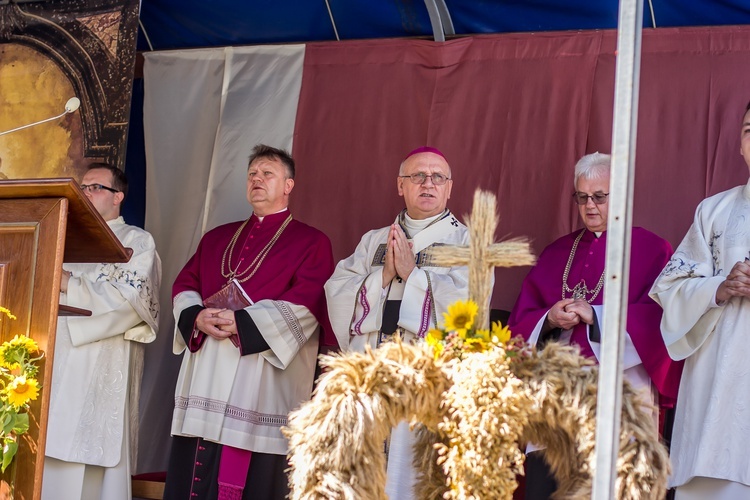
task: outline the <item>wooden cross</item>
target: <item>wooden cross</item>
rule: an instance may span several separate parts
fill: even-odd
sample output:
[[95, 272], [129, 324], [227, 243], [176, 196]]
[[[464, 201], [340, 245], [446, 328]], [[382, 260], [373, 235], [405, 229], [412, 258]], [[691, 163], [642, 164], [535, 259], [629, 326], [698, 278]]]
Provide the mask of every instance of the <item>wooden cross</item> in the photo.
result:
[[531, 254], [529, 242], [524, 239], [515, 239], [500, 243], [493, 242], [498, 220], [495, 194], [477, 189], [474, 195], [472, 214], [465, 217], [470, 237], [470, 246], [441, 245], [429, 249], [432, 265], [451, 267], [456, 266], [469, 265], [469, 298], [478, 304], [477, 321], [474, 326], [479, 329], [489, 329], [489, 306], [494, 267], [508, 267], [534, 265], [536, 258]]

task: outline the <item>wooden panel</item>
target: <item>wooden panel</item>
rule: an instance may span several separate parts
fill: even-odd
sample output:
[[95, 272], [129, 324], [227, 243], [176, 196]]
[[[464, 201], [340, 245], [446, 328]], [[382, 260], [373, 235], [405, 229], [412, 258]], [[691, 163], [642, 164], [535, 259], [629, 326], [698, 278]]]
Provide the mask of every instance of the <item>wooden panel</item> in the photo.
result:
[[[6, 292], [8, 288], [7, 284], [8, 274], [8, 262], [0, 262], [0, 305], [9, 308], [8, 303], [9, 303], [6, 296]], [[0, 314], [0, 338], [5, 338], [11, 327], [11, 320], [1, 313]]]
[[131, 483], [132, 489], [132, 494], [133, 498], [140, 498], [154, 500], [159, 500], [163, 499], [165, 487], [165, 483], [156, 481], [140, 480], [133, 479]]
[[[29, 222], [22, 224], [0, 224], [0, 258], [4, 263], [4, 274], [7, 275], [8, 284], [13, 284], [12, 294], [6, 291], [2, 304], [6, 308], [10, 309], [17, 319], [11, 322], [7, 322], [0, 337], [0, 342], [8, 340], [15, 334], [26, 334], [29, 330], [31, 318], [31, 305], [33, 289], [33, 271], [36, 259], [37, 233], [37, 223]], [[0, 202], [0, 210], [4, 209]]]
[[[23, 199], [29, 200], [51, 198], [66, 198], [69, 203], [69, 209], [64, 259], [65, 262], [94, 263], [104, 262], [108, 263], [127, 262], [132, 254], [132, 250], [124, 248], [74, 180], [66, 177], [56, 179], [26, 179], [0, 181], [0, 200]], [[23, 217], [23, 213], [7, 214], [0, 208], [0, 222], [7, 222], [30, 219], [15, 219], [12, 217]]]
[[14, 465], [1, 478], [7, 480], [11, 470], [15, 468], [14, 499], [40, 499], [46, 434], [46, 420], [49, 404], [59, 294], [68, 206], [67, 198], [52, 199], [42, 198], [28, 200], [0, 200], [0, 258], [6, 291], [3, 305], [11, 310], [18, 319], [6, 323], [0, 331], [0, 341], [5, 341], [17, 334], [26, 334], [35, 340], [46, 355], [40, 364], [40, 381], [42, 385], [40, 397], [30, 405], [30, 430], [21, 438]]

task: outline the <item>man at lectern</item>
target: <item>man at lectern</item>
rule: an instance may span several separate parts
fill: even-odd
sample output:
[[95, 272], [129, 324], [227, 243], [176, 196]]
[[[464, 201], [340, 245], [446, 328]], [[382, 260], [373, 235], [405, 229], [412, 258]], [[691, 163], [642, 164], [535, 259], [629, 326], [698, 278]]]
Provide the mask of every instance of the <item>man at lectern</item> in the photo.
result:
[[131, 500], [130, 475], [136, 455], [138, 415], [138, 398], [142, 372], [144, 344], [155, 340], [158, 326], [158, 289], [161, 277], [161, 265], [152, 236], [142, 229], [126, 224], [120, 214], [121, 205], [127, 193], [127, 179], [119, 169], [103, 163], [93, 163], [83, 177], [81, 187], [88, 198], [124, 246], [133, 249], [130, 262], [114, 264], [65, 264], [61, 282], [60, 304], [91, 310], [92, 316], [60, 317], [56, 334], [42, 493], [43, 500], [76, 499]]

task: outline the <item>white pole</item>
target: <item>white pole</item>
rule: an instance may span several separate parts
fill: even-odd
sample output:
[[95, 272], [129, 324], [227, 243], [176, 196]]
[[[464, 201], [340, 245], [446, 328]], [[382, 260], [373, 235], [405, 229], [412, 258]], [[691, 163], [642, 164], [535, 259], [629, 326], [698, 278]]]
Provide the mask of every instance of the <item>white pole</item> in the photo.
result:
[[638, 98], [643, 10], [642, 0], [620, 0], [619, 9], [611, 172], [607, 234], [606, 271], [603, 329], [598, 391], [596, 434], [596, 464], [592, 497], [595, 500], [607, 500], [614, 498], [622, 402], [622, 365], [628, 301], [628, 290], [632, 217], [632, 200], [638, 105]]

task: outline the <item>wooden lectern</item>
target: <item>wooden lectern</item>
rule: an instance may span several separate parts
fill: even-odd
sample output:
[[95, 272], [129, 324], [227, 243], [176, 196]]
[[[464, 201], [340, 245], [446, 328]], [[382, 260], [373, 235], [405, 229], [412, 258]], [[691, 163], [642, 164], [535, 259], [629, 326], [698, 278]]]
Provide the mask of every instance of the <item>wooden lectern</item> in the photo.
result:
[[26, 500], [39, 499], [41, 495], [47, 416], [49, 405], [56, 328], [58, 314], [91, 314], [76, 308], [61, 308], [58, 303], [63, 262], [90, 263], [107, 263], [128, 262], [133, 250], [124, 248], [73, 179], [29, 179], [0, 181], [0, 305], [10, 309], [17, 320], [0, 319], [0, 342], [10, 340], [15, 335], [25, 334], [34, 339], [45, 354], [40, 370], [39, 378], [42, 385], [40, 396], [30, 407], [30, 430], [21, 437], [18, 451], [13, 463], [0, 477], [0, 497]]

